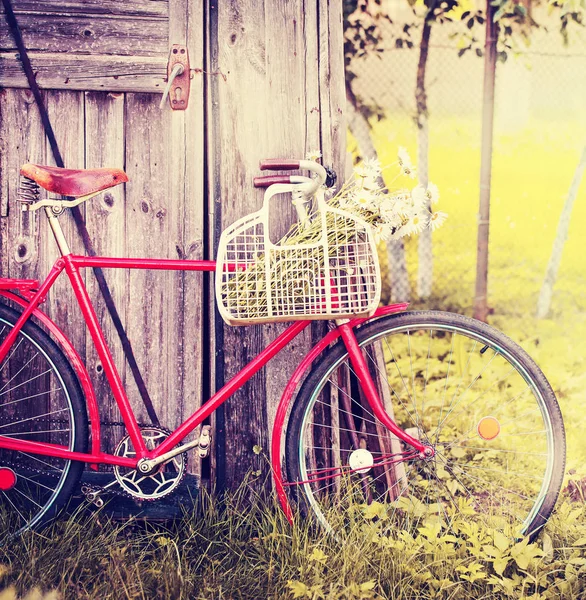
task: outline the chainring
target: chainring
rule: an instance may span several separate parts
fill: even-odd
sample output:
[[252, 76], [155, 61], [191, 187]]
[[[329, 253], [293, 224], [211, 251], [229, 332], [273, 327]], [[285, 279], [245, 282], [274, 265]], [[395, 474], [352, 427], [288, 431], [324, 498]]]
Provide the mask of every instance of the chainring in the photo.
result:
[[[178, 486], [186, 473], [187, 459], [186, 453], [182, 453], [161, 464], [153, 473], [145, 475], [134, 469], [114, 465], [114, 474], [119, 484], [125, 492], [137, 499], [150, 501], [157, 500], [173, 492]], [[171, 432], [162, 428], [148, 425], [140, 430], [148, 450], [153, 450], [169, 437]], [[127, 434], [118, 444], [114, 452], [116, 456], [134, 458], [136, 454], [129, 436]]]

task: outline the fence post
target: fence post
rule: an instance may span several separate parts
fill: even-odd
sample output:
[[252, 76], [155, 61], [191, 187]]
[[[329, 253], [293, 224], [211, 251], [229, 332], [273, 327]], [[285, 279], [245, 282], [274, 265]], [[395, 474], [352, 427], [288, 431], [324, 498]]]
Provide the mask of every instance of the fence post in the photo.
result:
[[478, 229], [476, 286], [474, 304], [474, 317], [482, 321], [486, 321], [488, 313], [487, 290], [489, 246], [490, 190], [491, 182], [492, 148], [496, 62], [498, 27], [494, 20], [495, 9], [490, 0], [486, 2], [486, 29], [484, 75], [484, 87], [480, 184], [480, 199]]

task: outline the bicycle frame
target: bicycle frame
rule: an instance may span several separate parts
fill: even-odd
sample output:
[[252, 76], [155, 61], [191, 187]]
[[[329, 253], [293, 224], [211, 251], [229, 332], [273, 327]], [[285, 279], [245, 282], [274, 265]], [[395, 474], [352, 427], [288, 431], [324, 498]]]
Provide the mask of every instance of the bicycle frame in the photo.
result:
[[[0, 435], [0, 448], [87, 462], [95, 469], [99, 463], [135, 468], [139, 460], [157, 458], [173, 448], [200, 425], [204, 420], [297, 336], [311, 324], [310, 320], [294, 322], [197, 410], [154, 450], [147, 449], [87, 291], [79, 270], [91, 267], [108, 268], [215, 272], [216, 265], [214, 261], [93, 257], [64, 254], [55, 263], [44, 282], [38, 286], [32, 280], [0, 279], [0, 294], [20, 304], [24, 310], [0, 348], [0, 363], [4, 360], [22, 327], [32, 315], [40, 319], [66, 351], [79, 377], [88, 405], [92, 438], [92, 447], [89, 453], [74, 452], [61, 445], [10, 438]], [[61, 330], [38, 308], [63, 270], [67, 274], [131, 440], [136, 451], [136, 458], [125, 458], [102, 452], [100, 438], [99, 411], [90, 378], [78, 354]], [[386, 413], [359, 348], [353, 329], [370, 319], [405, 310], [407, 303], [378, 308], [372, 317], [354, 319], [341, 323], [327, 334], [306, 356], [294, 373], [284, 391], [277, 409], [271, 444], [271, 460], [277, 493], [287, 517], [291, 520], [292, 514], [284, 489], [281, 466], [281, 443], [286, 415], [293, 395], [305, 373], [317, 356], [340, 337], [343, 339], [365, 395], [375, 415], [395, 435], [420, 452], [424, 452], [425, 447], [420, 441], [401, 430]], [[19, 291], [25, 298], [12, 293], [10, 289]]]

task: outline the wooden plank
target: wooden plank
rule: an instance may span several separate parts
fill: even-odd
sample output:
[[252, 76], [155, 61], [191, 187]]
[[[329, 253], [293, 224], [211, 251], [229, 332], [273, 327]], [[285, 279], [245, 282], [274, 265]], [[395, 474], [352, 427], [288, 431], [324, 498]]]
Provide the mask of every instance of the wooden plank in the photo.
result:
[[[183, 217], [182, 199], [171, 198], [169, 194], [169, 162], [176, 157], [168, 136], [163, 134], [170, 129], [170, 113], [159, 109], [159, 96], [142, 94], [128, 94], [126, 100], [125, 120], [126, 126], [126, 169], [132, 184], [126, 187], [127, 226], [126, 230], [127, 250], [129, 256], [170, 258], [178, 258], [182, 247], [180, 223]], [[128, 279], [128, 305], [126, 319], [130, 336], [150, 394], [162, 424], [171, 428], [177, 425], [181, 415], [177, 409], [181, 388], [181, 353], [182, 337], [181, 322], [178, 318], [183, 299], [181, 273], [131, 270]], [[146, 420], [145, 411], [135, 389], [126, 378], [134, 407], [141, 419]]]
[[[124, 95], [100, 92], [87, 92], [85, 96], [85, 140], [86, 168], [115, 167], [124, 168]], [[91, 201], [86, 206], [87, 227], [97, 253], [106, 256], [126, 256], [126, 235], [125, 186], [115, 186]], [[121, 421], [121, 415], [112, 397], [106, 377], [90, 336], [86, 339], [86, 366], [91, 374], [97, 397], [106, 401], [100, 404], [101, 421]], [[121, 377], [125, 380], [126, 363], [119, 339], [104, 302], [92, 271], [88, 270], [86, 276], [87, 287], [101, 326], [108, 342]], [[127, 274], [124, 270], [106, 269], [104, 273], [124, 326], [126, 299], [126, 286]], [[103, 450], [112, 451], [123, 434], [122, 428], [104, 427], [103, 432]]]
[[[143, 56], [149, 57], [154, 56], [167, 57], [169, 47], [167, 19], [133, 18], [111, 18], [81, 14], [73, 16], [57, 14], [41, 15], [33, 13], [24, 13], [17, 16], [19, 27], [28, 51], [32, 53], [65, 53], [69, 55], [78, 55], [126, 56], [130, 57]], [[0, 30], [0, 51], [5, 52], [17, 52], [8, 26], [4, 23]]]
[[[184, 111], [172, 111], [167, 104], [163, 109], [170, 117], [169, 146], [173, 158], [168, 163], [169, 198], [178, 205], [180, 248], [177, 252], [185, 259], [195, 260], [204, 258], [204, 160], [204, 106], [203, 77], [197, 74], [191, 82], [188, 108]], [[176, 386], [176, 409], [177, 419], [184, 420], [202, 404], [203, 336], [204, 325], [203, 306], [204, 275], [200, 273], [185, 273], [180, 275], [182, 289], [177, 316], [178, 326], [182, 341], [180, 357], [181, 375], [180, 385]], [[174, 0], [170, 5], [169, 24], [169, 40], [187, 46], [191, 64], [203, 64], [203, 0]], [[187, 464], [190, 472], [200, 474], [200, 461], [196, 460]]]
[[[221, 201], [221, 228], [238, 218], [259, 208], [262, 195], [250, 188], [253, 176], [258, 174], [258, 159], [270, 157], [304, 158], [306, 152], [319, 146], [320, 138], [330, 135], [325, 127], [319, 129], [320, 82], [316, 62], [329, 59], [327, 48], [322, 52], [317, 40], [329, 33], [321, 28], [316, 5], [307, 5], [299, 0], [286, 3], [256, 3], [251, 0], [224, 2], [212, 8], [212, 23], [217, 22], [218, 31], [211, 34], [212, 44], [210, 55], [218, 60], [212, 63], [212, 72], [220, 71], [227, 77], [212, 84], [212, 113], [215, 124], [210, 146], [222, 163], [213, 174]], [[272, 363], [225, 407], [226, 465], [225, 479], [237, 485], [246, 471], [264, 466], [252, 452], [254, 443], [268, 449], [268, 432], [280, 395], [292, 370], [309, 346], [309, 332], [293, 343], [290, 348]], [[224, 329], [225, 381], [255, 355], [284, 328], [282, 324], [259, 327]], [[283, 203], [272, 223], [273, 229], [287, 228], [294, 216], [289, 204]], [[341, 24], [341, 6], [331, 8], [331, 15], [339, 11]], [[343, 64], [336, 77], [343, 78]], [[247, 424], [244, 432], [241, 423]]]
[[[30, 58], [40, 87], [46, 89], [55, 89], [109, 91], [163, 92], [167, 73], [167, 56], [153, 57], [132, 57], [72, 56], [59, 53], [55, 54], [31, 53]], [[0, 87], [28, 88], [28, 83], [14, 52], [1, 52], [0, 57]]]
[[[84, 168], [85, 162], [84, 131], [84, 99], [82, 93], [54, 91], [47, 94], [45, 100], [48, 112], [65, 166], [74, 169]], [[82, 323], [82, 316], [68, 278], [63, 274], [56, 282], [49, 294], [47, 303], [44, 307], [52, 318], [63, 327], [70, 340], [83, 358], [85, 357], [85, 343], [86, 331]], [[59, 255], [57, 246], [43, 211], [37, 211], [36, 216], [40, 222], [40, 256], [38, 276], [44, 278]], [[84, 248], [70, 211], [66, 211], [58, 218], [72, 252], [83, 254]], [[45, 141], [45, 165], [56, 165], [49, 144]], [[85, 208], [82, 204], [81, 209], [85, 216]], [[85, 272], [81, 275], [85, 279]]]
[[81, 14], [89, 16], [98, 15], [108, 16], [166, 18], [168, 14], [168, 0], [62, 0], [58, 2], [51, 0], [13, 0], [14, 13], [55, 14], [67, 15], [72, 14]]
[[6, 141], [7, 151], [2, 153], [0, 160], [2, 172], [2, 204], [6, 206], [8, 214], [1, 263], [3, 276], [22, 278], [38, 278], [45, 268], [46, 261], [41, 261], [39, 229], [40, 213], [23, 213], [17, 200], [17, 192], [19, 185], [19, 173], [21, 165], [27, 162], [44, 162], [46, 157], [44, 136], [38, 111], [31, 93], [27, 91], [5, 89], [0, 91], [0, 102], [2, 106], [2, 119], [0, 123], [0, 137]]

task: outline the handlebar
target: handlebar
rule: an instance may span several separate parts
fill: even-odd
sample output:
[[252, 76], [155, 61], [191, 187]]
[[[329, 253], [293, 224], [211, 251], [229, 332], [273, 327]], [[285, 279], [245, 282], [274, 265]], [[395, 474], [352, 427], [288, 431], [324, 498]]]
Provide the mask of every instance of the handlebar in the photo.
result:
[[325, 183], [328, 178], [328, 173], [323, 166], [314, 161], [306, 160], [282, 159], [266, 159], [260, 162], [259, 166], [261, 170], [308, 170], [316, 174], [317, 178], [309, 181], [307, 177], [289, 176], [268, 176], [255, 178], [254, 183], [254, 187], [267, 187], [275, 183], [288, 183], [299, 184], [301, 191], [307, 196], [311, 196]]

